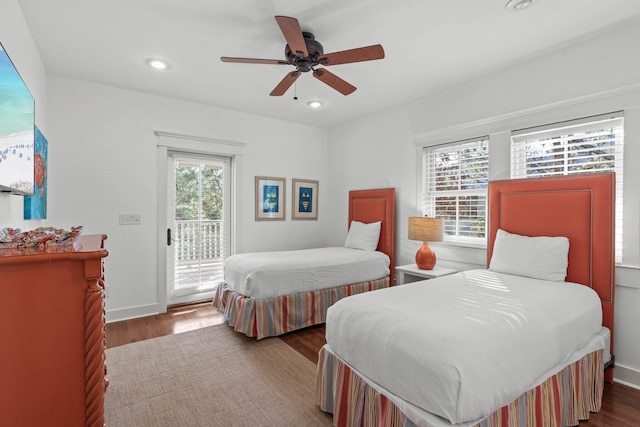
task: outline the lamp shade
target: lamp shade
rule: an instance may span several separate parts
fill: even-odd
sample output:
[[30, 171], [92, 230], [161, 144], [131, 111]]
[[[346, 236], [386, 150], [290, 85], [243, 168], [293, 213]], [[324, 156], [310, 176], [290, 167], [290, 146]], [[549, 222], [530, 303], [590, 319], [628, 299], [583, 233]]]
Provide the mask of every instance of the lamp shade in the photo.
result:
[[416, 240], [425, 242], [430, 241], [443, 241], [444, 232], [443, 219], [441, 218], [434, 218], [424, 216], [426, 217], [409, 217], [408, 230], [408, 238], [411, 240]]

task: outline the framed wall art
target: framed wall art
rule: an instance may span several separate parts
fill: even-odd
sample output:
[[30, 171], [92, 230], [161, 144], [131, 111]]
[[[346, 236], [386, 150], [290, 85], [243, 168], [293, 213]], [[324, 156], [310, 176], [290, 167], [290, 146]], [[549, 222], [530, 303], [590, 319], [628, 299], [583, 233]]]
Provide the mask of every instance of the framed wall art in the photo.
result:
[[318, 190], [319, 182], [316, 180], [294, 179], [292, 181], [292, 208], [292, 220], [317, 220], [318, 216]]
[[285, 190], [286, 182], [285, 178], [256, 176], [255, 181], [256, 211], [255, 220], [285, 220], [286, 209], [285, 206]]
[[24, 219], [47, 219], [47, 176], [48, 154], [48, 144], [47, 140], [36, 125], [35, 128], [34, 163], [34, 196], [24, 196]]

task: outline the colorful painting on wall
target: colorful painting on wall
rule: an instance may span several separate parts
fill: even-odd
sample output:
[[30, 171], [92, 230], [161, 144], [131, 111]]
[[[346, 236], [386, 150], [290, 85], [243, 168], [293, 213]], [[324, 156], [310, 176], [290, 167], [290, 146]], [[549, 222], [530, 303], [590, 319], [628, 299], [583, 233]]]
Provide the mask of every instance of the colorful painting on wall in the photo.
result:
[[34, 192], [33, 196], [24, 196], [24, 219], [46, 219], [47, 215], [47, 175], [48, 153], [48, 142], [36, 125], [35, 130], [34, 163]]
[[317, 203], [318, 205], [318, 186], [319, 184], [317, 180], [311, 180], [295, 179], [292, 180], [293, 202], [292, 220], [308, 219], [313, 220], [317, 220], [318, 216]]
[[263, 188], [262, 213], [275, 213], [279, 211], [279, 187], [276, 185], [265, 185]]
[[256, 220], [285, 220], [285, 178], [263, 177], [255, 177], [256, 193]]

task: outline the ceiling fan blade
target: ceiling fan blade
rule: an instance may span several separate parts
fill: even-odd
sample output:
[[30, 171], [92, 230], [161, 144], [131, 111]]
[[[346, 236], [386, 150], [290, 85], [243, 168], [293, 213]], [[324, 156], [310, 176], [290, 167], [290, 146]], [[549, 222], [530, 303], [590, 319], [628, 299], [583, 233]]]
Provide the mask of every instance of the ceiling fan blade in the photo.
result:
[[276, 16], [275, 18], [292, 52], [296, 53], [300, 52], [302, 59], [309, 56], [302, 32], [298, 20], [294, 18], [283, 16]]
[[270, 94], [270, 96], [281, 96], [285, 93], [301, 74], [302, 73], [298, 71], [294, 71], [287, 74], [278, 85], [274, 88]]
[[286, 61], [282, 60], [268, 59], [241, 58], [231, 57], [221, 57], [221, 62], [238, 63], [261, 64], [271, 64], [286, 65], [290, 64]]
[[380, 44], [375, 45], [326, 54], [319, 56], [319, 60], [322, 65], [327, 66], [349, 63], [360, 62], [372, 60], [383, 59], [385, 56], [383, 48]]
[[354, 92], [357, 88], [340, 78], [334, 74], [324, 69], [317, 69], [313, 71], [314, 77], [320, 80], [331, 87], [344, 95], [348, 95]]

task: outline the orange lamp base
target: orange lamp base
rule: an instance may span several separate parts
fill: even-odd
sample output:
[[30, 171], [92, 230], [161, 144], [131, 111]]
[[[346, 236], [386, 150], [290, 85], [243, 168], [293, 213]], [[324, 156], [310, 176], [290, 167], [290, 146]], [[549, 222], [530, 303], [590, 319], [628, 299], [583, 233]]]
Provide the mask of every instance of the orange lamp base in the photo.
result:
[[431, 270], [435, 267], [436, 263], [436, 256], [435, 252], [431, 249], [426, 241], [425, 241], [421, 247], [417, 252], [415, 257], [417, 268], [425, 270]]

